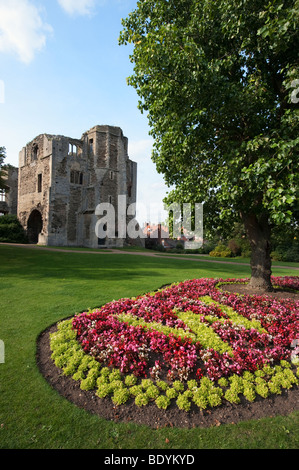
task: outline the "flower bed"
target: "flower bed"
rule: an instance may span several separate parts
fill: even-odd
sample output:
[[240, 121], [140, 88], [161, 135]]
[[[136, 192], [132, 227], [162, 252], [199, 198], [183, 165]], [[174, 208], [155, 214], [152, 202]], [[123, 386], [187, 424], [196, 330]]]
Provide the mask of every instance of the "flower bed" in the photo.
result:
[[[72, 319], [61, 323], [57, 333], [51, 335], [52, 358], [57, 366], [62, 368], [64, 373], [79, 381], [83, 390], [95, 389], [99, 397], [111, 396], [114, 403], [118, 405], [134, 399], [137, 406], [144, 406], [153, 400], [159, 408], [165, 409], [173, 402], [180, 408], [188, 411], [193, 403], [200, 408], [220, 406], [224, 399], [239, 404], [241, 395], [251, 402], [258, 396], [266, 397], [273, 393], [281, 393], [283, 388], [290, 388], [298, 384], [297, 357], [294, 353], [299, 337], [299, 303], [288, 299], [276, 299], [266, 296], [238, 295], [219, 289], [225, 283], [247, 282], [248, 280], [195, 279], [172, 285], [156, 292], [130, 299], [122, 299], [108, 303], [101, 308], [79, 314]], [[272, 282], [278, 286], [299, 290], [299, 277], [275, 277]]]

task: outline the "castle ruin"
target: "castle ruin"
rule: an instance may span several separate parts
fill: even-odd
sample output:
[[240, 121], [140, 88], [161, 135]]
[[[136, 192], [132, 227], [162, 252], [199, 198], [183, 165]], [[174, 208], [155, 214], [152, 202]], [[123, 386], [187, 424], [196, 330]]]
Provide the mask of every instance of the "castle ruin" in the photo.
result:
[[123, 246], [128, 243], [127, 239], [119, 238], [117, 231], [115, 238], [98, 238], [95, 232], [95, 228], [98, 218], [95, 213], [97, 205], [104, 202], [112, 204], [115, 210], [116, 218], [118, 213], [118, 195], [126, 196], [127, 206], [136, 203], [137, 175], [137, 164], [128, 158], [128, 141], [120, 128], [106, 125], [97, 125], [86, 132], [78, 139], [57, 135], [40, 134], [21, 150], [19, 157], [17, 202], [17, 215], [28, 235], [29, 242], [52, 246], [82, 246], [95, 248], [101, 246]]

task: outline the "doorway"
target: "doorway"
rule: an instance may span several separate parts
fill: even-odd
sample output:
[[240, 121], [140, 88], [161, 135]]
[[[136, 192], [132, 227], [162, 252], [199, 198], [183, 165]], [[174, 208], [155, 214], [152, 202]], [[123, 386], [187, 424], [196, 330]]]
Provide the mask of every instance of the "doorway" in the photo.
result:
[[29, 243], [36, 244], [38, 243], [39, 234], [41, 233], [43, 226], [43, 222], [41, 213], [37, 210], [33, 210], [29, 217], [27, 225], [27, 234], [29, 242]]

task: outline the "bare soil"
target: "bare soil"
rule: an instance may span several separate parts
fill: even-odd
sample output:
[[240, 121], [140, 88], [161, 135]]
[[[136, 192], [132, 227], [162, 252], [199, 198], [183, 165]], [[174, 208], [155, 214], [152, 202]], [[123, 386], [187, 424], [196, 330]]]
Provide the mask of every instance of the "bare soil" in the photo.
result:
[[[235, 424], [241, 421], [271, 417], [278, 415], [287, 415], [294, 411], [299, 409], [299, 387], [296, 386], [290, 390], [284, 390], [281, 395], [273, 395], [266, 399], [259, 397], [252, 404], [241, 396], [241, 403], [237, 405], [226, 402], [219, 407], [201, 410], [193, 403], [189, 412], [179, 410], [174, 402], [167, 410], [161, 410], [153, 403], [141, 408], [136, 406], [133, 399], [124, 405], [115, 406], [110, 398], [100, 398], [96, 396], [95, 390], [87, 391], [81, 390], [79, 384], [70, 377], [64, 376], [61, 369], [57, 368], [51, 358], [50, 341], [49, 335], [57, 329], [57, 325], [52, 325], [39, 336], [37, 343], [37, 364], [41, 373], [47, 381], [59, 394], [72, 402], [77, 406], [104, 419], [116, 422], [130, 422], [158, 429], [166, 426], [184, 428], [220, 426], [222, 424]], [[231, 292], [243, 294], [263, 294], [256, 292], [250, 292], [246, 285], [236, 284], [229, 284], [222, 288]], [[294, 300], [299, 300], [299, 293], [281, 289], [266, 294], [280, 298], [290, 298]]]
[[274, 288], [273, 291], [266, 292], [263, 290], [258, 291], [257, 289], [253, 290], [249, 288], [247, 284], [243, 284], [239, 283], [235, 284], [226, 284], [222, 286], [220, 290], [243, 295], [265, 295], [276, 298], [281, 299], [290, 299], [294, 301], [299, 301], [299, 292], [291, 289], [281, 288]]

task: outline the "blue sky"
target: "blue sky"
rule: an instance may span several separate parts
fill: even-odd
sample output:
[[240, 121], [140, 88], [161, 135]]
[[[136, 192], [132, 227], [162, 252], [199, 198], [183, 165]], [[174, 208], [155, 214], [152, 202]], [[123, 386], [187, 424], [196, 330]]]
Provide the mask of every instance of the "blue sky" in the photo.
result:
[[18, 153], [24, 145], [40, 133], [60, 134], [80, 139], [83, 132], [98, 124], [120, 126], [129, 140], [129, 157], [138, 163], [138, 202], [140, 206], [138, 217], [140, 224], [146, 221], [157, 222], [164, 218], [161, 202], [167, 191], [162, 176], [157, 174], [155, 167], [151, 160], [152, 138], [148, 135], [149, 129], [147, 119], [137, 108], [138, 98], [136, 91], [126, 83], [126, 79], [132, 72], [132, 65], [129, 60], [130, 46], [118, 46], [118, 39], [122, 26], [120, 21], [136, 8], [137, 1], [133, 0], [0, 0], [0, 146], [5, 146], [7, 151], [6, 162], [18, 167]]

